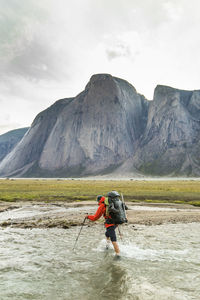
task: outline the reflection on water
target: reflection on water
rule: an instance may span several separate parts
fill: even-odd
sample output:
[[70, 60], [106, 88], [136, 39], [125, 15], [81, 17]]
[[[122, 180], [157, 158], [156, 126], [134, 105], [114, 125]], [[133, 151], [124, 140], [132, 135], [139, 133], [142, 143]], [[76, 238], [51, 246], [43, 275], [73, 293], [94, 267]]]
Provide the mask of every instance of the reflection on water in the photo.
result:
[[114, 261], [112, 256], [105, 255], [105, 256], [99, 265], [97, 265], [91, 273], [87, 284], [91, 286], [91, 291], [90, 296], [88, 293], [88, 299], [94, 299], [94, 294], [96, 299], [123, 299], [127, 294], [128, 287], [127, 272], [125, 267], [119, 263]]
[[66, 230], [60, 229], [35, 229], [31, 230], [8, 228], [0, 230], [0, 299], [45, 299], [57, 299], [62, 300], [66, 299], [97, 300], [101, 299], [114, 300], [128, 299], [139, 300], [152, 300], [157, 299], [162, 300], [171, 299], [176, 300], [199, 299], [200, 287], [199, 263], [200, 259], [199, 247], [200, 237], [199, 233], [200, 224], [169, 224], [158, 226], [139, 226], [135, 229], [131, 226], [125, 226], [120, 229], [124, 232], [123, 241], [119, 242], [122, 256], [122, 260], [115, 260], [113, 250], [105, 250], [104, 229], [101, 225], [90, 227], [85, 226], [82, 231], [75, 250], [72, 251], [75, 239], [80, 229], [79, 227]]

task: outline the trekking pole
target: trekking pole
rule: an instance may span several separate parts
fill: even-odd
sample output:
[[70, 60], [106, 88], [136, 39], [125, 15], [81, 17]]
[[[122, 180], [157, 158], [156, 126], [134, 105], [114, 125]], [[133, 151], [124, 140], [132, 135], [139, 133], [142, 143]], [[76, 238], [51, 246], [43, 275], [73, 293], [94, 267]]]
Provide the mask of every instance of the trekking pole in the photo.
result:
[[120, 234], [120, 239], [123, 241], [121, 232], [119, 228], [119, 227], [118, 225], [119, 236]]
[[76, 239], [74, 244], [73, 251], [75, 250], [75, 247], [78, 240], [81, 232], [84, 224], [87, 218], [85, 217], [81, 227], [78, 235]]
[[125, 207], [126, 207], [125, 203], [122, 192], [121, 195], [121, 196], [124, 208], [124, 211], [126, 219], [127, 221], [127, 216]]
[[121, 192], [121, 196], [124, 210], [126, 221], [127, 223], [128, 219], [127, 221], [126, 207], [123, 195]]

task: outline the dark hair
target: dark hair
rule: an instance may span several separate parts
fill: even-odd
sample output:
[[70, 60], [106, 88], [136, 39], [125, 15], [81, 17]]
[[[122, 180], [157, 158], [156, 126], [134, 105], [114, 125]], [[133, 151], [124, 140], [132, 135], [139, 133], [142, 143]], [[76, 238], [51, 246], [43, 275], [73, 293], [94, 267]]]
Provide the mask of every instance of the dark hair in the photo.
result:
[[102, 195], [98, 195], [96, 200], [98, 201], [96, 202], [99, 202], [103, 196]]

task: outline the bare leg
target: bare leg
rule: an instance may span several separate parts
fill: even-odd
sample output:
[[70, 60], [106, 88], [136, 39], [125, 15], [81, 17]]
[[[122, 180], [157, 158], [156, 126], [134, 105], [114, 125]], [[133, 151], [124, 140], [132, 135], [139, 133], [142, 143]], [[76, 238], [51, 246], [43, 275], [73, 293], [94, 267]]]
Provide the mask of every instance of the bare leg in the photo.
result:
[[106, 249], [109, 249], [110, 242], [110, 238], [108, 237], [106, 237]]
[[114, 249], [117, 255], [120, 255], [120, 252], [119, 247], [117, 242], [112, 242]]

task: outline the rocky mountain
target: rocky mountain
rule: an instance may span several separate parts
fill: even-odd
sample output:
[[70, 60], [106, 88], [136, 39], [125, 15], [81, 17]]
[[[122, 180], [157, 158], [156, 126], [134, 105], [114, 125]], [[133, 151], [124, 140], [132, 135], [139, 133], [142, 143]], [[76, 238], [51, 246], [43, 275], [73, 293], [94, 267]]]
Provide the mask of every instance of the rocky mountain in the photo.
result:
[[148, 122], [144, 134], [141, 136], [137, 152], [134, 156], [132, 164], [140, 171], [145, 174], [156, 175], [190, 176], [200, 176], [200, 91], [188, 91], [180, 90], [165, 86], [157, 86], [154, 93], [154, 100], [150, 103], [148, 115]]
[[30, 129], [24, 137], [0, 164], [0, 176], [35, 177], [70, 177], [103, 174], [113, 174], [135, 176], [141, 175], [170, 176], [200, 176], [200, 91], [186, 91], [158, 85], [155, 90], [153, 100], [149, 101], [137, 92], [134, 87], [124, 80], [105, 74], [99, 74], [92, 76], [84, 91], [74, 98], [63, 99], [58, 101], [36, 117]]
[[149, 102], [141, 95], [137, 93], [134, 87], [125, 81], [107, 74], [101, 74], [92, 76], [84, 91], [74, 98], [64, 99], [58, 101], [49, 108], [38, 115], [35, 119], [29, 131], [12, 152], [7, 155], [0, 165], [0, 176], [20, 176], [53, 177], [82, 176], [92, 174], [99, 174], [111, 172], [126, 161], [129, 157], [133, 156], [137, 148], [138, 140], [143, 134], [146, 127]]
[[22, 128], [10, 131], [4, 134], [0, 135], [0, 161], [10, 152], [23, 137], [27, 131], [28, 129], [28, 127], [24, 128]]

